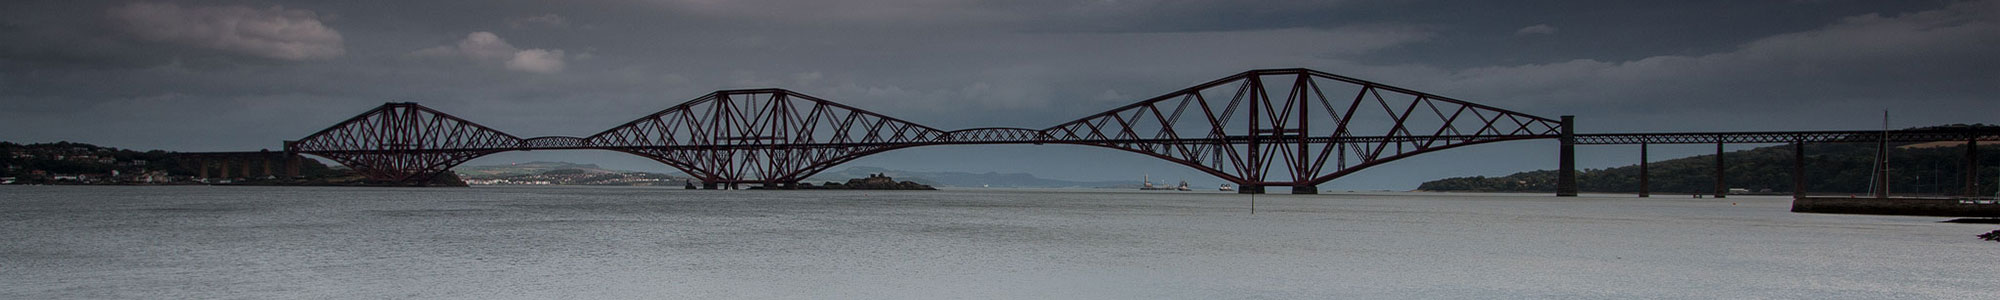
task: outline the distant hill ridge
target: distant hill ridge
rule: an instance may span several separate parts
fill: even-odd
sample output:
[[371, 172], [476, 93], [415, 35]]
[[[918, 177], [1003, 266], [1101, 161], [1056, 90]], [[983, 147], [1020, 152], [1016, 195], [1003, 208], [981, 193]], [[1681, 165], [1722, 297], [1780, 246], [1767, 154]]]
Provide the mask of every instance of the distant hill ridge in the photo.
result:
[[981, 173], [959, 172], [931, 172], [895, 170], [877, 167], [857, 166], [837, 171], [829, 171], [812, 176], [807, 182], [842, 181], [853, 178], [865, 178], [872, 174], [882, 174], [901, 180], [905, 180], [927, 185], [953, 187], [1037, 188], [1093, 188], [1136, 184], [1131, 181], [1074, 181], [1043, 178], [1027, 173], [1003, 173], [991, 172]]
[[525, 175], [540, 174], [557, 170], [580, 170], [586, 174], [632, 173], [638, 171], [606, 169], [594, 164], [582, 164], [563, 162], [536, 161], [533, 162], [491, 165], [467, 166], [455, 167], [453, 171], [467, 177], [498, 177], [516, 175]]
[[[823, 172], [810, 177], [805, 182], [818, 184], [824, 182], [844, 182], [850, 179], [866, 178], [873, 174], [883, 174], [897, 179], [926, 185], [952, 187], [1041, 188], [1086, 188], [1120, 186], [1134, 186], [1136, 182], [1126, 181], [1074, 181], [1040, 178], [1028, 173], [1009, 173], [931, 172], [896, 170], [877, 167], [856, 166], [834, 171]], [[537, 161], [535, 162], [457, 167], [452, 170], [468, 178], [494, 178], [510, 176], [543, 174], [551, 171], [566, 170], [579, 170], [585, 174], [638, 173], [653, 173], [627, 170], [607, 169], [597, 165], [561, 162]], [[685, 176], [677, 171], [670, 175]]]

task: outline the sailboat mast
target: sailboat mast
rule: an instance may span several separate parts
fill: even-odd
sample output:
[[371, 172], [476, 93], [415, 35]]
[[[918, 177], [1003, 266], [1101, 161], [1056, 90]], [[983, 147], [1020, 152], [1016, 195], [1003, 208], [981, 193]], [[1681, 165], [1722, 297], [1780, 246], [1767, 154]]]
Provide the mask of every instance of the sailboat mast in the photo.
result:
[[1883, 127], [1882, 134], [1878, 140], [1878, 147], [1876, 172], [1874, 181], [1871, 185], [1875, 186], [1874, 196], [1878, 198], [1887, 198], [1889, 194], [1889, 189], [1887, 147], [1889, 124], [1889, 111], [1885, 110], [1883, 116]]

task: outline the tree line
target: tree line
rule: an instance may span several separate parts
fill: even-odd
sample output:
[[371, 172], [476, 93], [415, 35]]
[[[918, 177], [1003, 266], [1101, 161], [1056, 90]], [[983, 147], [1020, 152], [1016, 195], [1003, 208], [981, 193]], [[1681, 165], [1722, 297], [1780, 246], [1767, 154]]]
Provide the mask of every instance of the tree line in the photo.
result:
[[[1891, 143], [1888, 151], [1890, 188], [1894, 194], [1958, 195], [1964, 192], [1965, 149], [1963, 140], [1948, 146], [1920, 145], [1916, 143]], [[1809, 193], [1834, 194], [1862, 194], [1868, 192], [1875, 167], [1876, 143], [1820, 143], [1805, 145], [1805, 190]], [[1788, 194], [1793, 188], [1793, 145], [1778, 145], [1724, 153], [1726, 187]], [[1651, 162], [1649, 166], [1651, 193], [1714, 193], [1714, 154]], [[1537, 170], [1496, 177], [1456, 177], [1427, 182], [1420, 185], [1419, 190], [1436, 191], [1527, 192], [1555, 192], [1556, 170]], [[1578, 170], [1577, 177], [1578, 189], [1585, 192], [1636, 193], [1639, 189], [1639, 167], [1635, 164], [1613, 168]], [[1981, 183], [1980, 195], [1993, 195], [2000, 187], [1995, 176], [2000, 174], [2000, 146], [1981, 145], [1977, 166]], [[1986, 125], [1951, 125], [1990, 127]]]

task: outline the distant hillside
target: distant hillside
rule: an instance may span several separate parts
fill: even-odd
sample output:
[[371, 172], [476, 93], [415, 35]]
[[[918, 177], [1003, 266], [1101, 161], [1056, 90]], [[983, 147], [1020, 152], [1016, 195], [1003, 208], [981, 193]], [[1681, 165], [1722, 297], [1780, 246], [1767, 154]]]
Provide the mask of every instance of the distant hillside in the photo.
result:
[[1025, 173], [1010, 173], [926, 172], [894, 170], [875, 167], [852, 167], [841, 170], [824, 172], [811, 177], [810, 182], [834, 181], [844, 181], [851, 178], [865, 178], [870, 174], [883, 173], [898, 180], [911, 181], [926, 185], [956, 187], [976, 187], [1037, 188], [1098, 187], [1134, 184], [1128, 181], [1071, 181], [1041, 178]]
[[[900, 181], [909, 181], [932, 186], [960, 187], [1053, 188], [1079, 187], [1137, 186], [1135, 181], [1074, 181], [1040, 178], [1028, 173], [1012, 173], [926, 172], [895, 170], [876, 167], [858, 166], [818, 173], [805, 181], [810, 183], [831, 182], [842, 182], [856, 178], [866, 178], [873, 174], [884, 174]], [[595, 175], [642, 173], [656, 175], [665, 175], [656, 173], [609, 169], [593, 164], [539, 161], [522, 163], [455, 167], [453, 171], [466, 178], [484, 179], [503, 178], [515, 178], [534, 175], [570, 175], [574, 173]], [[664, 178], [684, 178], [684, 175], [675, 174], [671, 176], [648, 176]]]
[[634, 171], [604, 169], [594, 164], [580, 164], [564, 162], [550, 162], [539, 161], [535, 162], [492, 165], [464, 166], [453, 168], [453, 171], [465, 177], [504, 177], [508, 176], [541, 174], [556, 170], [580, 170], [584, 173], [591, 174], [633, 173]]
[[[1962, 162], [1965, 151], [1963, 142], [1938, 142], [1934, 143], [1892, 143], [1889, 153], [1891, 189], [1900, 194], [1959, 194], [1963, 190]], [[1806, 145], [1806, 191], [1813, 193], [1841, 193], [1858, 194], [1867, 192], [1875, 158], [1875, 145], [1871, 143], [1823, 143]], [[1754, 191], [1768, 189], [1774, 192], [1792, 191], [1792, 146], [1780, 145], [1725, 153], [1727, 185], [1732, 188], [1744, 188]], [[1651, 162], [1649, 166], [1651, 191], [1658, 193], [1710, 193], [1714, 191], [1713, 154]], [[1427, 182], [1420, 185], [1419, 190], [1438, 191], [1553, 192], [1556, 172], [1552, 170], [1538, 170], [1497, 177], [1456, 177]], [[1638, 190], [1638, 166], [1634, 164], [1610, 169], [1578, 170], [1579, 190], [1586, 192], [1632, 193]], [[2000, 185], [1994, 183], [2000, 171], [2000, 148], [1982, 143], [1979, 167], [1983, 193], [1991, 196]]]
[[[181, 153], [158, 150], [141, 151], [70, 142], [23, 144], [0, 141], [0, 177], [17, 179], [17, 183], [53, 183], [59, 178], [74, 178], [81, 176], [88, 179], [72, 179], [67, 183], [98, 184], [132, 184], [139, 183], [156, 184], [195, 183], [200, 172], [195, 161], [185, 160]], [[299, 161], [300, 174], [307, 182], [354, 181], [360, 177], [344, 169], [331, 168], [313, 159]], [[301, 182], [286, 178], [277, 180], [235, 181], [239, 184], [269, 183], [274, 184], [297, 184]], [[243, 172], [234, 177], [247, 177]]]

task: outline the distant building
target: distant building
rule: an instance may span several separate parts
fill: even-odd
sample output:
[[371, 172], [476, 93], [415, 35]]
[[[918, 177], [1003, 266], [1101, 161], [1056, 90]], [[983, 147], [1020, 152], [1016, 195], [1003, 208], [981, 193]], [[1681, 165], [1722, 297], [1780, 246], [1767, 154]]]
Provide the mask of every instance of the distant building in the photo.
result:
[[133, 177], [132, 181], [147, 183], [160, 183], [171, 182], [172, 180], [171, 176], [164, 171], [147, 171]]

